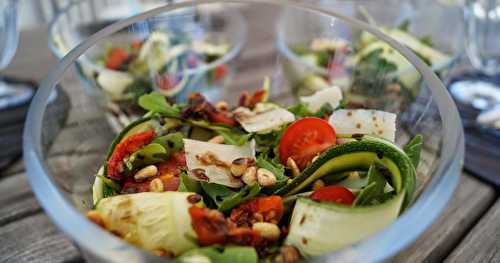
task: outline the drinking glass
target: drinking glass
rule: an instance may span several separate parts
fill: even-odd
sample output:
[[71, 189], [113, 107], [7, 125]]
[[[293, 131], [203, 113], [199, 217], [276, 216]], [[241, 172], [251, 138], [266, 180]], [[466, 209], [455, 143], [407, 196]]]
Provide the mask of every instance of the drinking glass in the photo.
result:
[[497, 44], [500, 39], [500, 0], [467, 0], [463, 7], [464, 11], [466, 40], [466, 48], [467, 54], [472, 65], [476, 70], [481, 71], [474, 78], [460, 81], [451, 85], [450, 90], [457, 100], [465, 105], [470, 106], [475, 110], [479, 112], [478, 116], [473, 115], [476, 121], [471, 123], [477, 124], [481, 127], [493, 128], [495, 130], [500, 130], [500, 82], [498, 76], [500, 72], [500, 45]]
[[[15, 53], [17, 47], [18, 41], [17, 18], [17, 1], [13, 0], [4, 0], [0, 2], [0, 71], [8, 65], [12, 59]], [[6, 108], [10, 105], [16, 103], [15, 97], [16, 89], [10, 86], [0, 79], [0, 110]]]

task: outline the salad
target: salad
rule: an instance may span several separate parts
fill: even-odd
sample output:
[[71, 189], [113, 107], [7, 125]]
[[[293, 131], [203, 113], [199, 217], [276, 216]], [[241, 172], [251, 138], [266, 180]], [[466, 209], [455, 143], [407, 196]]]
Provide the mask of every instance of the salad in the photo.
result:
[[186, 104], [169, 104], [161, 94], [154, 92], [141, 96], [137, 102], [147, 113], [126, 127], [112, 142], [103, 165], [97, 173], [93, 187], [94, 208], [86, 214], [88, 218], [111, 233], [156, 255], [174, 258], [181, 262], [291, 262], [318, 256], [345, 247], [370, 236], [395, 220], [413, 202], [416, 182], [416, 173], [423, 138], [418, 135], [402, 148], [395, 144], [396, 115], [388, 112], [365, 109], [347, 109], [340, 88], [333, 86], [301, 99], [300, 103], [288, 107], [268, 101], [270, 81], [266, 79], [261, 90], [242, 93], [236, 106], [232, 107], [225, 102], [212, 103], [199, 93], [191, 94]]
[[228, 71], [227, 64], [220, 64], [206, 72], [201, 72], [197, 74], [191, 74], [187, 71], [205, 66], [219, 59], [230, 51], [230, 46], [227, 42], [216, 43], [207, 38], [203, 39], [193, 39], [184, 33], [176, 32], [154, 31], [146, 39], [136, 39], [125, 44], [106, 43], [105, 52], [97, 54], [94, 60], [96, 65], [102, 68], [96, 76], [96, 84], [105, 91], [112, 101], [110, 109], [118, 118], [120, 129], [129, 124], [130, 120], [144, 113], [136, 104], [139, 97], [155, 90], [167, 97], [179, 96], [182, 92], [187, 90], [203, 81], [203, 85], [209, 87], [223, 81]]
[[[303, 75], [300, 79], [296, 80], [294, 87], [296, 93], [300, 95], [309, 95], [320, 89], [330, 85], [337, 85], [341, 87], [349, 98], [349, 102], [367, 108], [382, 108], [392, 110], [397, 110], [403, 107], [417, 95], [420, 85], [420, 75], [409, 61], [387, 43], [364, 31], [358, 37], [353, 47], [346, 41], [342, 39], [316, 38], [306, 45], [302, 44], [292, 46], [291, 50], [307, 65], [311, 66], [316, 70], [299, 73], [295, 72], [289, 73], [295, 75]], [[427, 64], [436, 70], [441, 69], [451, 61], [451, 57], [435, 48], [430, 37], [417, 38], [409, 32], [409, 22], [405, 22], [396, 28], [381, 27], [381, 31], [408, 47]]]

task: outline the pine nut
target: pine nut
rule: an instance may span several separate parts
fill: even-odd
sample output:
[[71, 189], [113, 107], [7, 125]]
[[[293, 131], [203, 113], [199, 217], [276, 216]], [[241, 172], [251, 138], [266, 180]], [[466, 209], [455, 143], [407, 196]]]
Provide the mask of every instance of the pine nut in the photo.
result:
[[134, 175], [134, 179], [138, 181], [141, 181], [157, 175], [158, 171], [157, 167], [154, 165], [150, 165], [141, 169]]
[[247, 157], [241, 157], [243, 158], [238, 158], [233, 161], [232, 162], [230, 166], [231, 173], [236, 177], [241, 177], [250, 166], [254, 166], [255, 164], [255, 159]]
[[244, 183], [248, 185], [250, 185], [256, 182], [257, 180], [257, 175], [256, 177], [257, 171], [257, 170], [255, 166], [251, 166], [245, 171], [241, 178]]
[[265, 187], [273, 186], [276, 182], [277, 181], [276, 177], [272, 172], [268, 170], [263, 168], [259, 168], [257, 171], [257, 180], [260, 186]]
[[164, 187], [163, 182], [158, 178], [154, 178], [150, 183], [150, 191], [153, 192], [162, 192], [164, 191]]
[[295, 177], [299, 176], [300, 174], [300, 170], [297, 165], [293, 158], [289, 157], [287, 160], [287, 165], [292, 171], [292, 176]]
[[265, 222], [258, 222], [253, 224], [252, 228], [258, 232], [264, 239], [273, 240], [271, 241], [277, 240], [280, 236], [280, 231], [279, 227], [275, 224], [273, 224]]

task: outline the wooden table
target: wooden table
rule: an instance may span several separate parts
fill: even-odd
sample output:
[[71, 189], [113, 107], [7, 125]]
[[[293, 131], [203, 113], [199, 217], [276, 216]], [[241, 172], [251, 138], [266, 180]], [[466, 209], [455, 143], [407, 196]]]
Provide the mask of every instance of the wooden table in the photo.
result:
[[[500, 262], [500, 202], [493, 187], [477, 180], [467, 173], [463, 173], [458, 187], [451, 201], [438, 220], [413, 244], [389, 261], [397, 262]], [[0, 172], [0, 262], [79, 262], [84, 261], [76, 247], [51, 222], [39, 205], [32, 192], [24, 172], [23, 162], [20, 160], [5, 170]], [[35, 30], [22, 32], [19, 51], [6, 73], [11, 75], [38, 80], [42, 78], [56, 61], [50, 54], [46, 46], [46, 28], [39, 28]], [[253, 54], [242, 54], [248, 58], [242, 66], [252, 71], [250, 75], [259, 76], [265, 73], [261, 66], [266, 63], [266, 57], [272, 58], [273, 46], [256, 50]], [[258, 85], [251, 79], [239, 79], [241, 85]], [[255, 56], [263, 59], [254, 60]], [[269, 40], [273, 40], [270, 34]]]

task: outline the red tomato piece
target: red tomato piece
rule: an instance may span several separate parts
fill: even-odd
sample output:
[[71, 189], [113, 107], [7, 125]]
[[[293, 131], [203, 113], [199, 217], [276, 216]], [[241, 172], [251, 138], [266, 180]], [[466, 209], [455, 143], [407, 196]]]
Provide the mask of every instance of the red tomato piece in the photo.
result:
[[106, 63], [106, 67], [110, 69], [117, 70], [128, 60], [129, 56], [125, 51], [124, 49], [118, 47], [114, 47], [110, 52], [107, 58]]
[[192, 223], [193, 228], [197, 235], [199, 244], [203, 246], [207, 246], [217, 244], [222, 245], [226, 243], [229, 230], [227, 222], [222, 214], [216, 210], [211, 210], [207, 208], [201, 208], [196, 206], [192, 206], [189, 211], [191, 217]]
[[227, 66], [225, 64], [221, 64], [221, 65], [216, 66], [214, 70], [214, 74], [215, 78], [216, 81], [220, 80], [225, 76], [226, 76], [228, 69], [227, 71]]
[[306, 117], [295, 122], [287, 128], [280, 141], [279, 146], [280, 159], [282, 163], [286, 165], [288, 157], [291, 157], [297, 164], [300, 169], [304, 169], [313, 158], [320, 153], [336, 144], [336, 134], [334, 128], [326, 121], [322, 119], [314, 117]]
[[282, 198], [281, 196], [268, 196], [266, 197], [257, 197], [250, 200], [242, 204], [235, 208], [231, 211], [230, 220], [234, 222], [238, 226], [250, 226], [254, 223], [259, 221], [270, 222], [277, 224], [280, 220], [283, 214], [284, 208]]
[[121, 171], [122, 163], [123, 159], [127, 156], [133, 153], [138, 150], [145, 145], [151, 142], [155, 136], [155, 132], [152, 130], [132, 135], [124, 139], [117, 144], [112, 154], [107, 163], [108, 177], [113, 179], [118, 180], [122, 179]]
[[355, 199], [355, 195], [351, 191], [344, 187], [340, 186], [327, 186], [318, 189], [311, 194], [310, 198], [317, 201], [324, 201], [347, 205], [351, 205]]

